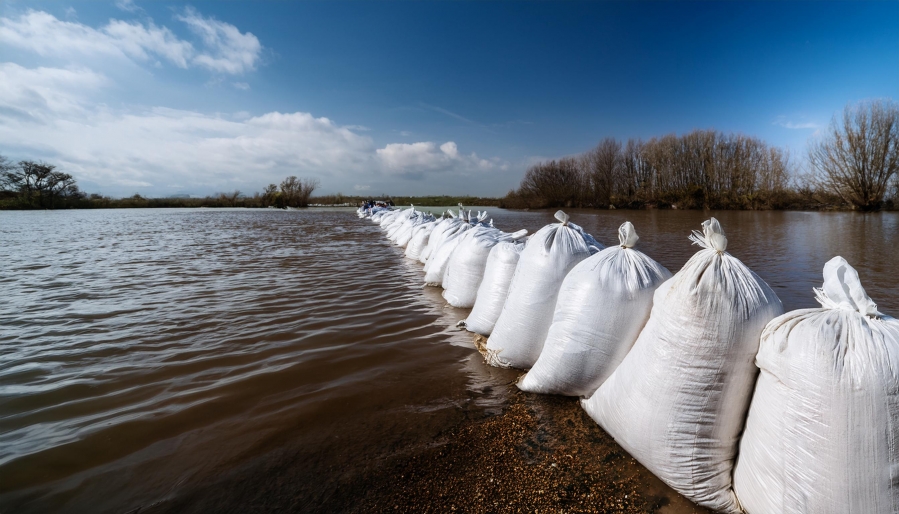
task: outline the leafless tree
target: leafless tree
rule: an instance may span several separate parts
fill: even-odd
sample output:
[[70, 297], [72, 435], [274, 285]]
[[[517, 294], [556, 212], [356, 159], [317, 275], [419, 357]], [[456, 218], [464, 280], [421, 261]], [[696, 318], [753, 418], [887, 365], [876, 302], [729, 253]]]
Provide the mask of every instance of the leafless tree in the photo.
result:
[[845, 107], [841, 118], [834, 117], [825, 135], [809, 146], [809, 162], [822, 177], [826, 185], [846, 202], [861, 210], [875, 210], [880, 208], [892, 177], [899, 173], [899, 105], [891, 100], [875, 100]]
[[612, 197], [616, 193], [616, 189], [620, 189], [619, 184], [622, 173], [622, 144], [613, 138], [606, 138], [595, 147], [584, 155], [585, 170], [589, 181], [592, 204], [597, 207], [607, 207], [612, 204]]
[[278, 186], [274, 184], [270, 184], [264, 188], [262, 196], [262, 203], [265, 207], [276, 205], [279, 192], [278, 191]]
[[280, 191], [279, 202], [285, 207], [306, 207], [310, 197], [319, 184], [318, 179], [311, 179], [307, 178], [299, 179], [295, 176], [289, 176], [280, 183]]
[[583, 183], [581, 169], [577, 159], [571, 157], [532, 165], [527, 171], [519, 189], [519, 194], [524, 197], [533, 199], [536, 206], [554, 206], [575, 205], [581, 196]]

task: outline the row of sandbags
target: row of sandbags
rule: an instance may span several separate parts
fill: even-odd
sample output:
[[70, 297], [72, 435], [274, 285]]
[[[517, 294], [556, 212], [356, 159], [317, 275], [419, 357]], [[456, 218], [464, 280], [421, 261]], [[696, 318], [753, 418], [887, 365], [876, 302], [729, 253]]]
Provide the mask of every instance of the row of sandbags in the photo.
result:
[[[822, 307], [783, 314], [781, 302], [764, 281], [726, 251], [727, 239], [714, 217], [690, 238], [703, 248], [675, 275], [633, 247], [638, 238], [630, 222], [619, 228], [619, 245], [604, 249], [559, 212], [559, 222], [540, 229], [522, 249], [496, 246], [489, 253], [474, 308], [465, 323], [468, 329], [488, 335], [487, 359], [491, 364], [531, 369], [518, 383], [522, 390], [581, 396], [584, 409], [631, 454], [665, 482], [695, 502], [722, 512], [899, 512], [899, 408], [899, 322], [878, 312], [849, 264], [837, 256], [826, 265], [824, 288], [815, 292]], [[502, 298], [498, 316], [481, 319], [478, 309], [482, 297], [494, 311]]]

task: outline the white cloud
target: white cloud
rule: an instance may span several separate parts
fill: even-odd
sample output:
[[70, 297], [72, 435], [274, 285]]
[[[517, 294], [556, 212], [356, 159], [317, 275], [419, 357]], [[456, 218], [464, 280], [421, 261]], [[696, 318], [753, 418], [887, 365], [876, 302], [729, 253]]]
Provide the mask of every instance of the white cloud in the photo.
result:
[[52, 161], [84, 182], [104, 185], [106, 193], [129, 194], [136, 188], [151, 194], [172, 194], [170, 185], [177, 183], [190, 192], [199, 193], [236, 189], [255, 190], [288, 174], [312, 176], [346, 184], [359, 176], [417, 178], [430, 171], [464, 175], [472, 172], [504, 169], [504, 164], [460, 153], [455, 142], [437, 143], [390, 144], [378, 149], [371, 138], [329, 119], [301, 112], [289, 113], [272, 112], [248, 118], [246, 113], [211, 115], [191, 111], [162, 108], [138, 109], [115, 109], [88, 101], [91, 91], [111, 85], [105, 76], [86, 69], [25, 68], [13, 63], [1, 63], [0, 68], [0, 141], [4, 141], [4, 151]]
[[0, 43], [34, 52], [42, 56], [70, 58], [78, 56], [121, 58], [136, 62], [156, 62], [159, 57], [180, 68], [196, 66], [220, 73], [241, 74], [254, 69], [260, 58], [262, 45], [252, 33], [241, 33], [235, 26], [210, 18], [205, 18], [189, 7], [184, 14], [176, 17], [200, 37], [203, 50], [198, 50], [191, 42], [180, 39], [169, 28], [156, 26], [153, 22], [110, 20], [106, 26], [96, 29], [78, 22], [60, 20], [48, 13], [40, 11], [29, 11], [16, 18], [0, 17]]
[[139, 12], [144, 10], [136, 5], [133, 0], [115, 0], [115, 6], [121, 10], [128, 12]]
[[42, 124], [51, 122], [61, 116], [73, 116], [82, 115], [85, 111], [83, 95], [87, 92], [108, 84], [108, 79], [103, 75], [84, 68], [65, 69], [40, 67], [32, 69], [26, 68], [14, 63], [0, 63], [0, 119], [11, 118]]
[[795, 122], [787, 120], [784, 116], [780, 116], [771, 124], [780, 126], [789, 129], [819, 129], [820, 125], [816, 123], [812, 122]]
[[479, 158], [475, 153], [468, 155], [459, 154], [456, 142], [449, 141], [439, 146], [432, 142], [419, 142], [410, 144], [400, 143], [392, 143], [376, 151], [386, 171], [412, 178], [421, 178], [425, 172], [450, 170], [466, 172], [485, 171], [496, 169], [504, 169], [502, 164]]
[[188, 7], [183, 15], [176, 18], [187, 24], [190, 29], [201, 38], [209, 52], [195, 55], [193, 61], [197, 64], [213, 71], [232, 74], [239, 74], [253, 70], [260, 57], [262, 46], [258, 39], [251, 33], [242, 33], [233, 25], [215, 19], [211, 17], [204, 17], [192, 8]]
[[[238, 189], [253, 192], [288, 175], [321, 178], [324, 192], [350, 187], [364, 192], [375, 185], [393, 193], [456, 192], [464, 183], [456, 178], [509, 168], [503, 161], [462, 153], [454, 141], [376, 144], [365, 126], [339, 123], [304, 112], [271, 112], [256, 116], [246, 111], [212, 114], [160, 106], [132, 105], [116, 93], [145, 85], [140, 81], [127, 82], [134, 65], [210, 69], [208, 87], [226, 83], [225, 74], [238, 75], [258, 67], [262, 47], [256, 37], [222, 21], [202, 16], [191, 8], [176, 16], [197, 36], [192, 42], [149, 20], [111, 20], [99, 29], [74, 21], [63, 21], [46, 12], [30, 11], [11, 17], [0, 17], [0, 47], [23, 49], [48, 59], [31, 59], [45, 66], [0, 61], [0, 152], [10, 157], [48, 160], [76, 177], [86, 191], [117, 195], [135, 193], [165, 195], [180, 192], [201, 194]], [[227, 80], [236, 89], [250, 89], [249, 82]], [[422, 191], [422, 182], [410, 182], [433, 172]], [[141, 98], [152, 98], [152, 90], [144, 89]], [[126, 2], [120, 8], [138, 7]]]

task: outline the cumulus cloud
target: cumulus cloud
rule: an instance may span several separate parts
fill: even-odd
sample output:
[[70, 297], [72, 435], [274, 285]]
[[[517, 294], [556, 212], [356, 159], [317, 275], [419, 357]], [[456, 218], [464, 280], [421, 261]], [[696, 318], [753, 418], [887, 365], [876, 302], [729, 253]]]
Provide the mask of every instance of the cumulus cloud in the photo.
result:
[[262, 45], [252, 33], [242, 33], [233, 25], [200, 15], [194, 10], [189, 8], [176, 18], [184, 23], [199, 37], [200, 49], [190, 42], [179, 38], [169, 28], [157, 26], [152, 22], [110, 20], [108, 24], [97, 29], [75, 21], [63, 21], [48, 13], [40, 11], [29, 11], [16, 18], [0, 17], [0, 43], [34, 52], [41, 56], [64, 57], [83, 56], [120, 58], [136, 62], [152, 62], [162, 59], [180, 68], [201, 67], [217, 73], [240, 74], [255, 69], [262, 53]]
[[[208, 69], [213, 73], [206, 85], [229, 84], [236, 89], [249, 90], [250, 84], [235, 77], [258, 67], [262, 46], [254, 35], [188, 8], [176, 15], [176, 19], [187, 26], [194, 38], [189, 41], [150, 20], [112, 20], [98, 29], [75, 21], [61, 20], [46, 12], [30, 11], [11, 17], [0, 17], [0, 47], [18, 48], [46, 58], [32, 58], [32, 66], [0, 61], [0, 153], [13, 158], [44, 159], [75, 175], [85, 190], [115, 195], [135, 193], [161, 195], [183, 192], [202, 194], [237, 189], [253, 191], [291, 175], [321, 178], [324, 191], [346, 188], [367, 192], [374, 184], [394, 192], [424, 192], [415, 180], [430, 174], [428, 190], [451, 192], [462, 183], [455, 178], [509, 168], [505, 162], [462, 152], [454, 141], [375, 144], [367, 126], [342, 124], [304, 112], [270, 112], [258, 115], [249, 112], [209, 113], [159, 106], [133, 105], [115, 96], [124, 89], [122, 70], [132, 70], [134, 65]], [[120, 7], [126, 11], [140, 8], [122, 0]], [[138, 81], [127, 86], [143, 87]]]
[[[390, 144], [380, 148], [353, 126], [342, 126], [329, 119], [302, 112], [284, 113], [217, 115], [160, 107], [145, 109], [115, 109], [90, 100], [91, 91], [112, 85], [105, 76], [87, 69], [25, 68], [15, 63], [1, 63], [0, 68], [0, 137], [5, 149], [50, 160], [83, 181], [104, 186], [111, 194], [131, 194], [136, 187], [149, 194], [169, 194], [183, 189], [194, 193], [233, 189], [256, 190], [266, 183], [277, 182], [287, 174], [317, 176], [327, 183], [353, 184], [361, 176], [416, 178], [430, 172], [459, 173], [504, 169], [504, 163], [477, 158], [477, 154], [461, 154], [455, 142], [438, 143]], [[369, 186], [357, 184], [360, 191]]]
[[474, 152], [469, 155], [460, 154], [455, 142], [450, 141], [438, 146], [435, 142], [418, 142], [410, 144], [400, 143], [392, 143], [376, 151], [378, 157], [387, 172], [393, 173], [413, 178], [422, 178], [425, 172], [453, 170], [466, 172], [483, 171], [498, 169], [505, 169], [503, 164], [479, 158]]

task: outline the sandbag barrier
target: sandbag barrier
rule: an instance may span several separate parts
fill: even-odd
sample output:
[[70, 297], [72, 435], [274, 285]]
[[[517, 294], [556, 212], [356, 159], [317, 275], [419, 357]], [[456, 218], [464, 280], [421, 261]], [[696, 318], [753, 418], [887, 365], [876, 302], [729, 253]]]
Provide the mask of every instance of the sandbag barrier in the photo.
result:
[[856, 271], [840, 256], [825, 264], [823, 286], [814, 293], [822, 308], [783, 312], [782, 302], [762, 279], [726, 251], [728, 241], [719, 222], [713, 217], [688, 238], [701, 248], [675, 275], [635, 248], [639, 236], [629, 221], [618, 228], [619, 244], [606, 249], [559, 210], [554, 222], [526, 239], [521, 231], [509, 234], [495, 228], [484, 213], [473, 214], [461, 207], [436, 218], [412, 209], [359, 211], [359, 216], [377, 222], [411, 259], [425, 264], [425, 284], [445, 287], [443, 295], [452, 306], [472, 307], [471, 314], [457, 325], [477, 334], [478, 347], [488, 364], [529, 370], [517, 383], [523, 391], [580, 397], [583, 409], [629, 453], [663, 481], [693, 502], [719, 512], [759, 514], [788, 513], [899, 513], [899, 320], [880, 312], [863, 288]]

